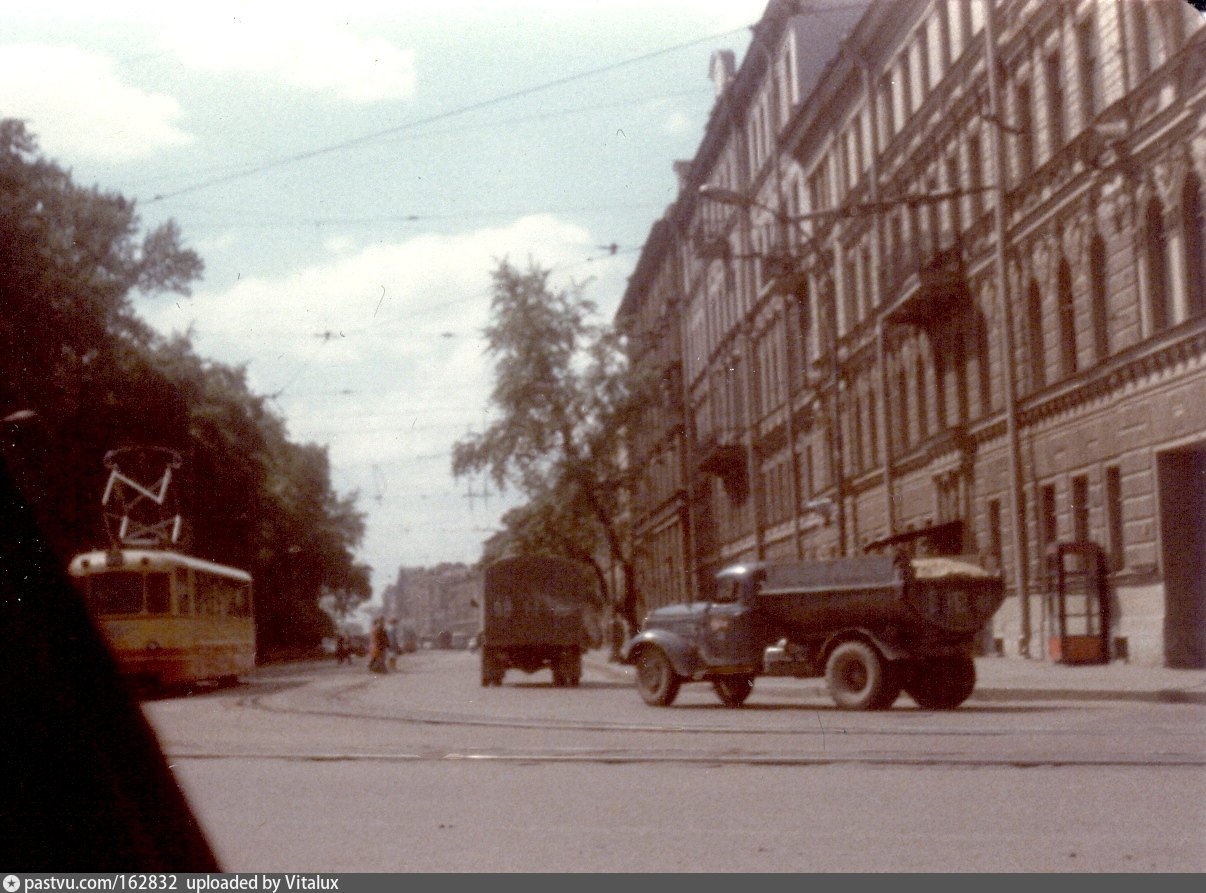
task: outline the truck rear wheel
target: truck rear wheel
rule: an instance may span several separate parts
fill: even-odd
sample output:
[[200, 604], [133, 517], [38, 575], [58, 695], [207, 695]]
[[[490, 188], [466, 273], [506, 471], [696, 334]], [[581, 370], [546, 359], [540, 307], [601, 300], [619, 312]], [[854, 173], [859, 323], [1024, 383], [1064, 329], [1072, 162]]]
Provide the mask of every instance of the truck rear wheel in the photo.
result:
[[581, 676], [581, 655], [576, 649], [567, 649], [557, 653], [552, 660], [553, 685], [558, 686], [578, 686]]
[[754, 683], [752, 677], [746, 676], [729, 676], [714, 679], [712, 684], [718, 696], [724, 705], [728, 707], [740, 707], [748, 698], [752, 692]]
[[905, 686], [906, 691], [923, 710], [950, 710], [958, 707], [970, 696], [975, 687], [976, 675], [974, 660], [966, 656], [954, 656], [920, 661], [913, 665]]
[[636, 677], [638, 690], [645, 703], [655, 706], [670, 706], [676, 697], [681, 684], [681, 679], [675, 672], [666, 654], [657, 647], [646, 647], [641, 650], [636, 661]]
[[492, 648], [484, 647], [481, 654], [481, 686], [486, 687], [493, 685], [497, 686], [501, 685], [505, 670], [502, 660]]
[[831, 697], [840, 708], [854, 710], [880, 710], [889, 708], [899, 696], [901, 685], [894, 670], [871, 645], [861, 641], [849, 641], [836, 646], [826, 664], [825, 678]]

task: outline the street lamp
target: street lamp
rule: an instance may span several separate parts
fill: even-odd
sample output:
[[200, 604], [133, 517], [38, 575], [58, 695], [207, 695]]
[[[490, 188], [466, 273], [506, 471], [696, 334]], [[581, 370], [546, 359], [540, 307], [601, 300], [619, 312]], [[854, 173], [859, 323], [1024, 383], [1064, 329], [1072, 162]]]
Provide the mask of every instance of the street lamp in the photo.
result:
[[905, 194], [881, 201], [851, 203], [832, 209], [789, 215], [754, 198], [732, 189], [711, 184], [702, 184], [697, 191], [701, 198], [722, 204], [745, 208], [760, 208], [774, 215], [783, 224], [819, 220], [833, 221], [889, 211], [901, 206], [914, 207], [945, 202], [975, 193], [995, 191], [997, 187], [987, 186], [938, 191], [925, 194]]
[[781, 212], [751, 197], [732, 189], [713, 184], [705, 183], [698, 188], [698, 194], [702, 198], [723, 204], [747, 208], [760, 207], [780, 218]]

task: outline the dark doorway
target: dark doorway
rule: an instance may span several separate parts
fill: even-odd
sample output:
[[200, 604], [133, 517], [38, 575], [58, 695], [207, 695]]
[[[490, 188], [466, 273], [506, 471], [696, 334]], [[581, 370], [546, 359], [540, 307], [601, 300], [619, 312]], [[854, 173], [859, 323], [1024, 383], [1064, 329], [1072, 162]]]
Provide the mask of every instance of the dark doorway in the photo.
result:
[[1160, 534], [1165, 594], [1164, 643], [1166, 664], [1173, 668], [1206, 668], [1206, 446], [1198, 446], [1166, 452], [1158, 457], [1159, 507]]

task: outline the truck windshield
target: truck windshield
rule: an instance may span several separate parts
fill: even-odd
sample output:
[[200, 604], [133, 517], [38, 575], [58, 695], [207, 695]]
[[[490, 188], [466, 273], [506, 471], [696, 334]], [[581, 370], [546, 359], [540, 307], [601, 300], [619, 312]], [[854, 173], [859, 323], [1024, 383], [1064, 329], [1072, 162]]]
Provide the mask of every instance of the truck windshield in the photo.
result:
[[719, 603], [732, 603], [740, 601], [743, 581], [741, 578], [734, 578], [730, 577], [719, 580], [715, 597], [715, 601]]

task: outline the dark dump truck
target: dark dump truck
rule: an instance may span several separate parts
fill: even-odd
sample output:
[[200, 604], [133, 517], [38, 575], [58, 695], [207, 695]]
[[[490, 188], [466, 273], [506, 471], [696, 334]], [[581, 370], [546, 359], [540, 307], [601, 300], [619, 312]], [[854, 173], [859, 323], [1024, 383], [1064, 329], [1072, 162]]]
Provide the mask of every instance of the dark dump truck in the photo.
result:
[[635, 666], [639, 693], [649, 705], [670, 706], [684, 682], [709, 681], [725, 706], [738, 707], [750, 696], [756, 676], [769, 675], [805, 678], [824, 676], [831, 696], [840, 708], [871, 710], [890, 708], [903, 689], [923, 709], [954, 709], [971, 696], [975, 683], [974, 653], [978, 636], [1004, 600], [1002, 578], [963, 558], [877, 555], [818, 562], [763, 562], [731, 566], [718, 573], [716, 595], [713, 601], [668, 606], [649, 612], [639, 633], [624, 644], [623, 658]]
[[481, 682], [482, 686], [501, 685], [506, 669], [516, 668], [530, 674], [547, 667], [551, 669], [554, 686], [577, 686], [582, 678], [582, 652], [599, 645], [602, 603], [593, 571], [588, 565], [568, 559], [548, 556], [519, 556], [499, 560], [486, 568], [483, 583], [481, 648]]

